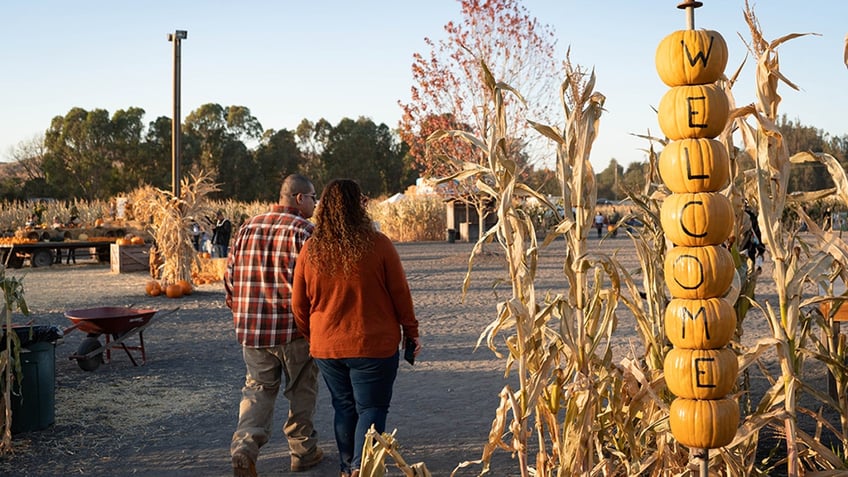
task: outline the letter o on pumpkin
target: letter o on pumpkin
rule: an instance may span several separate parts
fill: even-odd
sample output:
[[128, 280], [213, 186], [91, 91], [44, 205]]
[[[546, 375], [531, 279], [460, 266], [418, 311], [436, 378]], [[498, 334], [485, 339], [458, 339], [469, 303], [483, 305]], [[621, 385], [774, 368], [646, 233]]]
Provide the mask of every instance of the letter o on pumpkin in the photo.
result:
[[729, 251], [721, 246], [713, 245], [711, 246], [697, 247], [677, 246], [668, 251], [664, 263], [665, 281], [673, 298], [699, 299], [719, 297], [723, 295], [731, 285], [735, 271], [733, 259]]

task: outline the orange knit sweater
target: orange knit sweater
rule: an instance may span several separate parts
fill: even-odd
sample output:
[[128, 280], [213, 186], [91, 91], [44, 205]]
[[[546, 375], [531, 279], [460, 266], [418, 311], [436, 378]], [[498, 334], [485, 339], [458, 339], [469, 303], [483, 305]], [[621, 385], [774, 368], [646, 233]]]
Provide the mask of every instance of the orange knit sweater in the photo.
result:
[[377, 232], [373, 248], [361, 261], [349, 276], [338, 274], [331, 276], [319, 273], [308, 259], [310, 240], [305, 243], [295, 267], [293, 286], [292, 307], [298, 329], [309, 341], [311, 355], [316, 358], [341, 358], [362, 357], [385, 358], [391, 356], [398, 350], [402, 335], [409, 337], [418, 337], [418, 322], [415, 316], [411, 295], [399, 255], [389, 238]]

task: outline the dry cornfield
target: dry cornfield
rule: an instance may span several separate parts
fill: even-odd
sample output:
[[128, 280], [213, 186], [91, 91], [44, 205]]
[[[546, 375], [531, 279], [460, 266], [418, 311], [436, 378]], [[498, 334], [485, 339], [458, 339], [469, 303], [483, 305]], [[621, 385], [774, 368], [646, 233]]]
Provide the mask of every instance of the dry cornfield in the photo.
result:
[[[833, 323], [834, 308], [820, 305], [848, 297], [848, 245], [837, 233], [819, 228], [803, 211], [805, 202], [826, 198], [848, 205], [848, 178], [836, 159], [826, 154], [787, 150], [776, 125], [780, 82], [796, 88], [780, 70], [776, 48], [802, 34], [790, 34], [770, 42], [764, 39], [755, 15], [746, 1], [745, 12], [752, 36], [748, 47], [756, 65], [757, 103], [736, 108], [732, 91], [736, 76], [717, 82], [731, 105], [730, 119], [720, 137], [730, 159], [730, 186], [721, 191], [738, 211], [729, 247], [736, 268], [732, 285], [725, 295], [733, 304], [738, 320], [731, 346], [738, 362], [739, 377], [730, 393], [741, 401], [742, 420], [730, 444], [709, 453], [687, 448], [674, 440], [669, 427], [669, 407], [674, 397], [664, 382], [663, 362], [671, 347], [661, 318], [669, 301], [661, 265], [669, 247], [660, 223], [660, 207], [668, 192], [657, 175], [656, 146], [668, 146], [665, 138], [650, 138], [651, 175], [644, 191], [629, 191], [644, 227], [637, 233], [630, 233], [642, 270], [626, 270], [614, 257], [594, 254], [586, 244], [597, 195], [589, 156], [603, 108], [604, 96], [594, 91], [594, 76], [566, 62], [566, 78], [560, 91], [566, 119], [564, 129], [535, 123], [536, 130], [558, 144], [557, 171], [563, 203], [561, 210], [537, 196], [559, 218], [543, 243], [537, 243], [533, 220], [514, 198], [518, 191], [539, 196], [518, 181], [516, 167], [505, 149], [505, 95], [521, 103], [520, 93], [494, 79], [483, 62], [480, 67], [492, 113], [485, 138], [462, 131], [438, 131], [429, 138], [434, 142], [448, 136], [465, 140], [487, 159], [483, 164], [452, 157], [457, 172], [443, 180], [471, 180], [497, 203], [498, 224], [483, 233], [469, 260], [469, 273], [463, 286], [467, 289], [476, 257], [494, 244], [501, 247], [513, 294], [498, 303], [495, 319], [480, 334], [478, 345], [486, 345], [504, 361], [504, 372], [518, 384], [504, 386], [481, 459], [460, 466], [479, 465], [481, 475], [492, 472], [490, 460], [499, 449], [516, 456], [521, 477], [576, 475], [718, 475], [843, 475], [848, 469], [848, 342]], [[741, 254], [741, 239], [751, 234], [752, 224], [741, 210], [745, 200], [752, 205], [772, 267], [777, 301], [760, 301], [753, 295], [760, 272], [757, 263]], [[565, 285], [560, 292], [537, 295], [534, 280], [537, 254], [542, 247], [563, 247], [567, 251], [563, 266]], [[789, 195], [786, 190], [792, 163], [819, 162], [826, 166], [836, 185], [834, 189]], [[617, 309], [623, 305], [635, 318], [643, 346], [621, 361], [613, 361], [609, 342], [617, 327]], [[745, 317], [752, 309], [766, 317], [773, 336], [743, 343]], [[826, 392], [808, 380], [812, 370], [823, 368], [832, 376], [832, 392]], [[762, 395], [752, 395], [750, 378], [754, 370], [764, 375], [767, 389]], [[787, 222], [787, 209], [799, 216], [810, 233], [799, 234], [797, 224]], [[755, 162], [753, 170], [740, 170], [741, 158], [746, 155]], [[741, 137], [741, 147], [733, 146], [734, 131]]]

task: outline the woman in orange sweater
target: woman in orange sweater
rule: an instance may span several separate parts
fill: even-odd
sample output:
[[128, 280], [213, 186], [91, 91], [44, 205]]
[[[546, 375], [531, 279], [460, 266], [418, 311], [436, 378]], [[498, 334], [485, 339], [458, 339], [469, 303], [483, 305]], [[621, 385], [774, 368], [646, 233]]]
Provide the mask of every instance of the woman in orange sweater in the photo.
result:
[[304, 245], [295, 267], [292, 302], [296, 325], [310, 343], [310, 350], [330, 391], [334, 410], [334, 433], [340, 457], [341, 476], [358, 476], [366, 431], [373, 425], [378, 432], [384, 432], [399, 360], [399, 346], [402, 336], [411, 340], [415, 355], [419, 353], [418, 328], [410, 291], [399, 256], [390, 239], [375, 229], [365, 207], [366, 202], [357, 182], [346, 179], [331, 181], [324, 189], [315, 217], [316, 225], [312, 236]]

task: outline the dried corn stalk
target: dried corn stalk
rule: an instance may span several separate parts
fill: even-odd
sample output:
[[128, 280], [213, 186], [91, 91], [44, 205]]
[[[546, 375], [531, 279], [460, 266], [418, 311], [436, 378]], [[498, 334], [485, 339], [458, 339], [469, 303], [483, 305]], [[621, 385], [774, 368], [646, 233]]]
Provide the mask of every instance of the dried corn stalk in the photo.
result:
[[396, 430], [390, 434], [386, 433], [379, 434], [372, 425], [366, 435], [364, 444], [359, 477], [384, 477], [386, 473], [386, 459], [390, 456], [406, 477], [431, 477], [431, 474], [424, 463], [418, 462], [409, 466], [398, 451], [398, 444], [395, 438]]
[[[21, 362], [19, 358], [20, 346], [19, 338], [15, 332], [4, 332], [5, 349], [0, 354], [0, 383], [2, 406], [2, 419], [0, 419], [0, 430], [2, 434], [0, 438], [0, 454], [9, 453], [12, 449], [12, 440], [11, 427], [12, 423], [11, 396], [13, 381], [22, 377]], [[7, 276], [5, 267], [0, 265], [0, 288], [3, 294], [2, 322], [6, 330], [12, 330], [12, 312], [16, 309], [20, 309], [23, 314], [28, 315], [29, 311], [24, 298], [24, 289], [21, 279]]]
[[[791, 157], [776, 123], [781, 98], [777, 91], [780, 82], [798, 90], [780, 71], [777, 47], [787, 41], [807, 34], [789, 34], [769, 42], [764, 39], [757, 19], [746, 0], [745, 15], [752, 37], [749, 49], [756, 60], [757, 103], [739, 108], [731, 114], [742, 136], [746, 152], [754, 159], [755, 169], [742, 174], [753, 179], [751, 197], [758, 208], [758, 222], [763, 235], [763, 242], [774, 263], [773, 275], [779, 303], [759, 305], [769, 321], [773, 337], [762, 340], [740, 358], [740, 371], [757, 361], [764, 350], [774, 347], [780, 367], [780, 374], [757, 407], [756, 413], [747, 418], [730, 448], [734, 448], [753, 438], [763, 426], [772, 425], [781, 432], [786, 442], [787, 455], [785, 460], [788, 475], [800, 475], [804, 468], [844, 469], [846, 464], [815, 437], [806, 434], [797, 424], [797, 415], [808, 412], [799, 406], [798, 398], [803, 389], [825, 402], [830, 400], [802, 382], [802, 376], [807, 356], [817, 356], [825, 362], [835, 362], [841, 358], [824, 356], [827, 347], [813, 349], [805, 348], [813, 339], [810, 317], [801, 312], [808, 306], [821, 301], [819, 296], [804, 298], [805, 287], [810, 283], [823, 283], [834, 269], [844, 268], [848, 257], [848, 247], [840, 238], [819, 229], [787, 191], [791, 163], [817, 159], [827, 165], [843, 201], [848, 187], [844, 172], [832, 158], [804, 153]], [[808, 223], [814, 244], [805, 243], [784, 219], [784, 210], [790, 206]], [[843, 408], [843, 453], [847, 448], [845, 412]], [[800, 194], [797, 199], [810, 198], [809, 194]], [[748, 123], [746, 118], [753, 118], [755, 127]], [[822, 190], [815, 195], [821, 198]]]
[[136, 213], [142, 217], [150, 217], [150, 227], [155, 243], [155, 249], [162, 259], [161, 272], [161, 279], [163, 286], [184, 280], [191, 283], [192, 265], [198, 266], [197, 254], [192, 242], [191, 227], [192, 223], [200, 223], [205, 217], [213, 216], [215, 211], [208, 198], [210, 194], [219, 190], [211, 180], [211, 175], [202, 172], [182, 180], [180, 197], [174, 197], [172, 192], [150, 187], [140, 189], [133, 194]]

